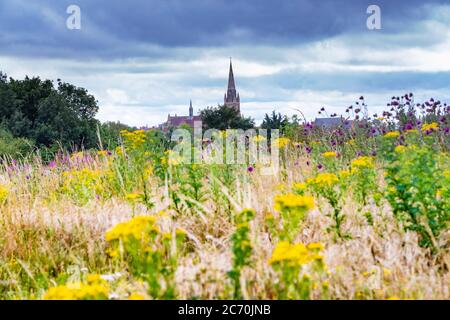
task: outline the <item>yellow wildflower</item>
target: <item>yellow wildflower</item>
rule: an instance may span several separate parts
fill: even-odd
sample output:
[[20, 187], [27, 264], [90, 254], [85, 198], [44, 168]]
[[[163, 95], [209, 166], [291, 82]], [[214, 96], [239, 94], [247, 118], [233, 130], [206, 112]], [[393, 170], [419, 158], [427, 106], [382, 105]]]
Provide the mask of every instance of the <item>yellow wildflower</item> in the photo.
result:
[[383, 273], [384, 277], [388, 277], [387, 278], [391, 276], [392, 274], [391, 270], [387, 269], [388, 268], [383, 268]]
[[394, 151], [397, 153], [402, 153], [406, 151], [406, 147], [402, 145], [398, 145], [398, 147], [397, 145]]
[[286, 263], [290, 266], [297, 267], [316, 261], [321, 261], [322, 257], [320, 254], [321, 248], [317, 246], [315, 249], [311, 249], [301, 243], [295, 244], [291, 244], [285, 241], [280, 241], [277, 245], [273, 251], [272, 256], [269, 260], [269, 264], [273, 265], [280, 263]]
[[88, 283], [89, 284], [100, 283], [104, 283], [105, 281], [100, 275], [96, 274], [88, 274], [86, 280]]
[[307, 188], [307, 184], [305, 183], [296, 183], [293, 185], [293, 189], [299, 191], [305, 191]]
[[392, 131], [387, 133], [383, 136], [386, 138], [396, 138], [400, 136], [400, 132], [398, 131]]
[[450, 176], [450, 170], [448, 169], [443, 172], [445, 173], [443, 173], [445, 178], [449, 178]]
[[281, 138], [278, 138], [273, 141], [276, 146], [278, 146], [278, 148], [282, 149], [286, 147], [290, 142], [290, 139], [283, 137], [279, 137]]
[[422, 130], [423, 132], [428, 131], [435, 131], [439, 129], [439, 127], [438, 123], [435, 122], [425, 125], [422, 126]]
[[138, 130], [131, 132], [127, 130], [123, 130], [119, 132], [124, 139], [124, 143], [128, 150], [129, 149], [134, 150], [138, 148], [144, 144], [146, 140], [146, 134], [145, 130]]
[[116, 151], [117, 155], [122, 156], [124, 154], [123, 149], [121, 146], [119, 146], [115, 148], [115, 153]]
[[85, 203], [96, 195], [102, 195], [104, 192], [104, 186], [102, 183], [102, 171], [88, 168], [84, 168], [82, 169], [75, 169], [68, 171], [63, 172], [63, 182], [60, 191], [65, 194], [69, 195], [72, 199], [77, 201], [81, 203]]
[[314, 250], [323, 251], [324, 249], [324, 245], [321, 243], [311, 243], [307, 245], [307, 248], [310, 250]]
[[130, 193], [125, 196], [126, 200], [132, 203], [134, 203], [142, 200], [143, 196], [142, 194], [138, 193]]
[[170, 233], [163, 233], [162, 238], [164, 240], [171, 240], [172, 238], [172, 234]]
[[8, 196], [9, 191], [8, 190], [6, 187], [0, 184], [0, 204], [1, 204], [6, 201], [6, 200]]
[[274, 207], [276, 211], [291, 210], [299, 210], [306, 211], [311, 210], [314, 206], [314, 198], [310, 196], [306, 196], [298, 195], [290, 193], [290, 194], [281, 195], [277, 195], [274, 199], [275, 204]]
[[327, 151], [329, 152], [324, 152], [322, 155], [323, 157], [328, 158], [335, 158], [337, 157], [337, 153], [333, 151]]
[[350, 171], [348, 170], [342, 170], [338, 172], [338, 175], [343, 179], [347, 178], [350, 174]]
[[133, 293], [129, 296], [128, 300], [145, 300], [145, 297], [142, 295], [138, 293]]
[[99, 284], [88, 284], [88, 285], [80, 283], [69, 283], [71, 284], [57, 286], [51, 288], [45, 293], [44, 298], [46, 300], [107, 300], [109, 295], [109, 289], [105, 285]]
[[353, 169], [358, 169], [371, 168], [374, 166], [373, 161], [373, 157], [363, 156], [356, 159], [354, 159], [351, 163], [351, 165]]
[[107, 156], [108, 155], [108, 151], [106, 150], [99, 150], [97, 153], [98, 155], [103, 156]]
[[153, 173], [153, 167], [151, 163], [149, 163], [151, 162], [147, 163], [146, 168], [144, 170], [145, 175], [147, 176], [151, 176]]
[[187, 233], [184, 229], [178, 228], [177, 228], [175, 232], [176, 232], [176, 236], [179, 237], [183, 237], [187, 235]]
[[339, 181], [338, 177], [335, 174], [331, 173], [320, 173], [313, 179], [312, 183], [313, 183], [319, 186], [328, 187], [332, 187], [338, 183]]
[[120, 223], [115, 226], [106, 232], [105, 237], [106, 241], [110, 242], [116, 240], [121, 240], [125, 242], [129, 241], [133, 239], [140, 240], [146, 237], [151, 233], [159, 233], [159, 228], [155, 224], [157, 219], [153, 216], [136, 216], [130, 220], [125, 222]]

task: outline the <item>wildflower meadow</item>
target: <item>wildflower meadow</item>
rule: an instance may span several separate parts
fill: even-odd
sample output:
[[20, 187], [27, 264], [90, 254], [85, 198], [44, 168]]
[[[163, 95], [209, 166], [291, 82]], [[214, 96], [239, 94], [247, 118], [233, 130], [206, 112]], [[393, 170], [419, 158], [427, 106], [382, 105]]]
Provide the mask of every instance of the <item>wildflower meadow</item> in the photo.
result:
[[[349, 109], [340, 126], [322, 127], [304, 121], [277, 137], [252, 137], [257, 146], [270, 140], [278, 146], [278, 169], [272, 175], [262, 171], [258, 161], [237, 164], [178, 161], [174, 150], [179, 143], [158, 130], [122, 130], [117, 148], [56, 153], [52, 160], [45, 161], [37, 153], [19, 160], [4, 156], [0, 170], [0, 299], [323, 299], [450, 299], [449, 253], [450, 187], [450, 107], [432, 99], [423, 103], [413, 103], [412, 94], [391, 100], [389, 110], [372, 117], [360, 117]], [[203, 140], [201, 144], [205, 146], [212, 142]]]

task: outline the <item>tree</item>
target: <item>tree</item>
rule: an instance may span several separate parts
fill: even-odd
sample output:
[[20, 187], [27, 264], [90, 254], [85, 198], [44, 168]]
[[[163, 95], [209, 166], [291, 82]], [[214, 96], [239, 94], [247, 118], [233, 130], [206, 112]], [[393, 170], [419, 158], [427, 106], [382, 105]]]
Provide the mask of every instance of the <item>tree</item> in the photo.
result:
[[225, 129], [241, 129], [246, 130], [254, 127], [255, 123], [253, 119], [249, 117], [246, 118], [241, 116], [237, 110], [224, 105], [220, 105], [217, 107], [208, 107], [205, 109], [200, 111], [200, 115], [202, 119], [203, 127], [205, 130], [208, 129], [227, 130]]
[[97, 102], [94, 96], [90, 95], [86, 89], [77, 87], [71, 84], [62, 82], [58, 78], [58, 92], [63, 96], [66, 101], [68, 105], [76, 114], [80, 119], [93, 119], [98, 111], [98, 107]]
[[279, 129], [283, 134], [286, 127], [289, 123], [287, 116], [282, 116], [280, 112], [278, 114], [274, 111], [273, 110], [270, 116], [266, 113], [263, 121], [261, 127], [262, 129], [266, 129], [270, 130], [275, 129]]
[[33, 134], [37, 144], [49, 146], [57, 142], [61, 143], [65, 147], [70, 148], [72, 144], [79, 146], [83, 143], [82, 127], [79, 122], [76, 114], [72, 109], [67, 107], [66, 102], [62, 96], [55, 92], [53, 92], [50, 96], [40, 101], [37, 112]]
[[38, 77], [31, 78], [27, 77], [23, 80], [8, 79], [4, 74], [0, 72], [0, 123], [4, 129], [16, 137], [26, 138], [36, 143], [37, 147], [48, 147], [54, 149], [60, 146], [67, 148], [92, 148], [97, 146], [97, 128], [99, 121], [94, 118], [98, 110], [97, 100], [84, 89], [58, 80], [56, 89], [51, 80], [42, 80]]

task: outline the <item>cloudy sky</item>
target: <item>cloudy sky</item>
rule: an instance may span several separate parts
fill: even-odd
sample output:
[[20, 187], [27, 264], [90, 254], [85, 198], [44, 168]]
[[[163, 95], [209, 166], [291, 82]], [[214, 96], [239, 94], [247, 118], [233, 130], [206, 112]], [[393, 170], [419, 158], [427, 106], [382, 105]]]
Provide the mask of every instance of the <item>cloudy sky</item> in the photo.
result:
[[[135, 125], [155, 125], [165, 120], [168, 114], [186, 114], [190, 98], [196, 110], [222, 103], [227, 83], [229, 56], [233, 57], [233, 65], [243, 113], [258, 120], [273, 109], [291, 115], [298, 107], [311, 119], [315, 117], [319, 108], [325, 105], [329, 112], [341, 113], [363, 94], [372, 112], [380, 110], [392, 96], [414, 91], [417, 102], [433, 97], [450, 102], [450, 1], [338, 0], [246, 0], [129, 0], [0, 0], [0, 70], [14, 78], [22, 78], [26, 75], [65, 81], [87, 88], [98, 99], [100, 107], [98, 118], [103, 121], [113, 120]], [[81, 30], [70, 30], [66, 27], [67, 7], [74, 4], [81, 8]], [[366, 21], [370, 15], [366, 11], [371, 3], [381, 7], [381, 30], [367, 30]]]

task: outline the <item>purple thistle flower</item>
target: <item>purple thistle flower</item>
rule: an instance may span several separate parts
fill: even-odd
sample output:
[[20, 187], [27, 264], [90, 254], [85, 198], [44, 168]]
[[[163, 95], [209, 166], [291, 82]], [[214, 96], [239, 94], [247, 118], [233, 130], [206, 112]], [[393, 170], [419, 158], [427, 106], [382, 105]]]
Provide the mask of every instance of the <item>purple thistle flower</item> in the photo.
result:
[[249, 166], [247, 169], [248, 172], [252, 173], [254, 171], [254, 167], [253, 166]]

